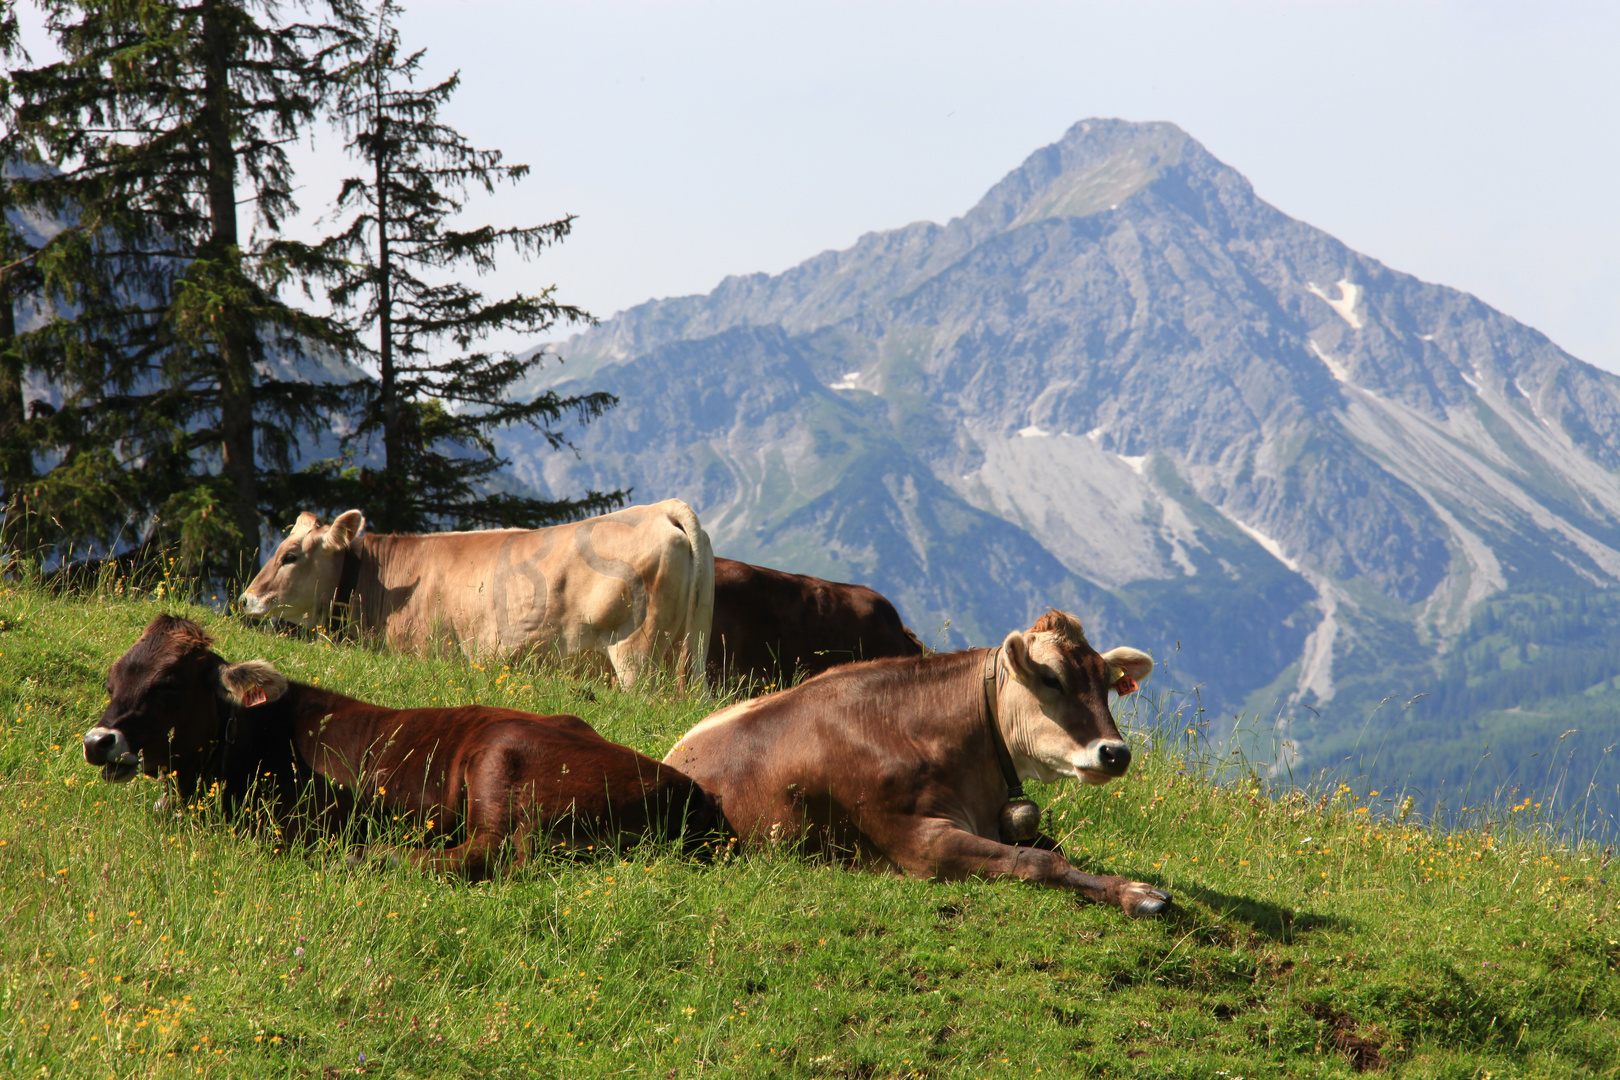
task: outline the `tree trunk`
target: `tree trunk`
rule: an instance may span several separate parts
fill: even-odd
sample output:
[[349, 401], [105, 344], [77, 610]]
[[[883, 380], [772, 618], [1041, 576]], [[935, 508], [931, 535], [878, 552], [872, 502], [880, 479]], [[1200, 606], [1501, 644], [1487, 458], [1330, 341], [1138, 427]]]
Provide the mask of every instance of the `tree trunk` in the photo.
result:
[[[204, 0], [202, 26], [204, 69], [204, 99], [202, 125], [208, 148], [207, 191], [212, 232], [207, 246], [210, 257], [235, 263], [240, 259], [235, 189], [236, 161], [229, 115], [231, 36], [229, 4], [218, 0]], [[234, 489], [233, 505], [229, 509], [256, 567], [260, 535], [260, 518], [257, 507], [252, 353], [249, 336], [235, 317], [228, 317], [218, 339], [222, 474]]]
[[388, 155], [382, 93], [379, 88], [376, 100], [377, 106], [374, 151], [378, 248], [378, 278], [376, 291], [379, 334], [379, 396], [383, 420], [385, 463], [384, 503], [381, 516], [385, 528], [397, 529], [394, 485], [407, 466], [401, 438], [392, 334], [391, 255], [389, 245], [389, 209], [387, 199]]
[[12, 544], [12, 520], [21, 513], [20, 499], [27, 481], [33, 477], [32, 456], [21, 442], [21, 428], [25, 419], [21, 360], [14, 349], [16, 330], [12, 291], [7, 274], [0, 273], [0, 486], [0, 543]]

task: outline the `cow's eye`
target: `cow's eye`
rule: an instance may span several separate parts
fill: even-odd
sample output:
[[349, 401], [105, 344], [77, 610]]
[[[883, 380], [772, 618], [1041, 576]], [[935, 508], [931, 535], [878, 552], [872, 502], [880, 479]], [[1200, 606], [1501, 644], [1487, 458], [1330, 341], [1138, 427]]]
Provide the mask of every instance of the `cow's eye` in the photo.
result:
[[1061, 691], [1062, 687], [1061, 681], [1056, 676], [1049, 674], [1042, 674], [1041, 681], [1050, 688]]
[[290, 552], [283, 556], [282, 561], [283, 565], [290, 565], [298, 561], [298, 553], [294, 552]]

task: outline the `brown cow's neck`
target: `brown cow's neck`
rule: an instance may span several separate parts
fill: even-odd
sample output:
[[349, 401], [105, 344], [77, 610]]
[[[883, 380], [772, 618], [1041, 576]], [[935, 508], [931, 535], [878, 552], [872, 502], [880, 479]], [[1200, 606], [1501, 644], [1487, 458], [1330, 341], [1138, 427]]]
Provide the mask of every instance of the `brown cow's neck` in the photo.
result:
[[279, 760], [285, 753], [294, 755], [291, 765], [325, 774], [319, 763], [318, 745], [330, 734], [341, 738], [350, 733], [344, 729], [333, 733], [330, 722], [334, 716], [343, 716], [342, 729], [353, 728], [357, 710], [365, 717], [393, 712], [322, 688], [290, 680], [286, 692], [275, 701], [252, 709], [234, 708], [222, 731], [221, 740], [252, 757], [275, 757]]
[[341, 817], [354, 809], [352, 790], [367, 747], [376, 742], [376, 733], [395, 712], [308, 684], [290, 681], [285, 692], [275, 700], [250, 708], [231, 706], [224, 717], [209, 779], [220, 782], [230, 812], [235, 813], [256, 790], [260, 797], [274, 797], [285, 812], [299, 799], [312, 798], [318, 817], [336, 813]]
[[343, 784], [353, 784], [356, 778], [351, 771], [332, 767], [333, 754], [322, 752], [322, 745], [337, 750], [336, 760], [358, 760], [363, 749], [373, 738], [371, 721], [384, 719], [394, 714], [394, 710], [364, 702], [339, 693], [299, 682], [291, 682], [286, 697], [292, 745], [307, 767], [328, 779]]

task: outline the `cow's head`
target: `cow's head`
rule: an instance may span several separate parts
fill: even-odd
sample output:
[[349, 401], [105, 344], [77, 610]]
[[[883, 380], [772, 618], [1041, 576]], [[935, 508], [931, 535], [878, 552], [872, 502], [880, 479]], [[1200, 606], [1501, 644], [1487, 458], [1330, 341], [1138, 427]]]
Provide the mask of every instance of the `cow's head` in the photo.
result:
[[1139, 650], [1123, 646], [1101, 655], [1087, 642], [1078, 619], [1054, 609], [1042, 616], [1029, 631], [1009, 633], [1003, 644], [1001, 665], [1004, 669], [997, 696], [999, 723], [1022, 773], [1050, 782], [1067, 775], [1092, 784], [1102, 784], [1127, 772], [1132, 755], [1114, 723], [1108, 704], [1108, 691], [1131, 692], [1153, 669], [1153, 659]]
[[310, 628], [325, 617], [341, 580], [345, 552], [364, 527], [365, 519], [359, 510], [349, 510], [340, 515], [328, 526], [322, 526], [314, 513], [301, 513], [289, 534], [240, 597], [245, 612], [252, 616], [282, 618]]
[[154, 620], [131, 649], [114, 663], [106, 685], [111, 699], [99, 723], [83, 736], [86, 762], [100, 766], [103, 779], [113, 782], [127, 782], [140, 770], [151, 776], [173, 771], [180, 782], [183, 797], [189, 798], [232, 704], [250, 706], [273, 700], [285, 693], [288, 681], [264, 660], [230, 665], [210, 649], [212, 641], [196, 622], [165, 615]]

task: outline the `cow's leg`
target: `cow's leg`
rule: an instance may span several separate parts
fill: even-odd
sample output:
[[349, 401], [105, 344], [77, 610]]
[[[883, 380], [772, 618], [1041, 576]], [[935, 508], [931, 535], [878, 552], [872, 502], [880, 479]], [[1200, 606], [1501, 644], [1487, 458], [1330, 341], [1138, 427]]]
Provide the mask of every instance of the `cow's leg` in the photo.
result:
[[[452, 848], [426, 849], [391, 847], [376, 845], [367, 848], [357, 861], [371, 866], [386, 867], [407, 863], [420, 869], [462, 877], [471, 880], [481, 880], [492, 876], [508, 838], [506, 832], [492, 828], [485, 828], [475, 832], [463, 843]], [[515, 846], [505, 865], [510, 867], [521, 863], [523, 853], [520, 846]]]
[[908, 819], [889, 829], [867, 831], [884, 849], [886, 856], [912, 875], [940, 879], [958, 879], [971, 876], [991, 878], [1010, 877], [1037, 884], [1076, 891], [1094, 901], [1119, 907], [1130, 916], [1156, 915], [1172, 901], [1169, 894], [1149, 884], [1119, 877], [1083, 874], [1055, 852], [1036, 847], [1015, 847], [975, 835], [944, 819]]
[[523, 755], [494, 748], [469, 755], [464, 776], [467, 840], [450, 848], [369, 848], [364, 861], [383, 864], [407, 862], [419, 868], [479, 880], [492, 876], [499, 867], [512, 868], [522, 864], [527, 853], [527, 836], [533, 804], [532, 789], [522, 783]]

